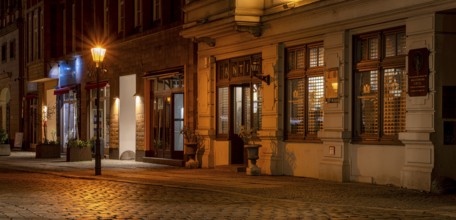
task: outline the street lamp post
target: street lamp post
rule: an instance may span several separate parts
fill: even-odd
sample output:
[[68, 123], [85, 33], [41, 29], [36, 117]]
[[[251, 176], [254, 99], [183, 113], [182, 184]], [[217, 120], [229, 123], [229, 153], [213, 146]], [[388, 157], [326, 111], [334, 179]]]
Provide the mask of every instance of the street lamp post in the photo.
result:
[[99, 74], [100, 64], [102, 64], [106, 51], [106, 49], [100, 47], [96, 47], [91, 49], [92, 56], [93, 60], [96, 64], [96, 82], [97, 86], [96, 95], [97, 96], [95, 101], [96, 107], [96, 136], [95, 157], [95, 175], [101, 175], [101, 159], [100, 138], [100, 126], [99, 119], [100, 121], [99, 102], [100, 97], [99, 90]]

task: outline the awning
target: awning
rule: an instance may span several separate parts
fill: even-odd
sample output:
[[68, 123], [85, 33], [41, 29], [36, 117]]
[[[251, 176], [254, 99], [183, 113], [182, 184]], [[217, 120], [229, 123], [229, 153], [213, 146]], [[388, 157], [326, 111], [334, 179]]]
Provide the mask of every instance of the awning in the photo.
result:
[[183, 67], [178, 67], [176, 68], [172, 68], [160, 70], [159, 71], [147, 72], [142, 76], [142, 78], [146, 79], [155, 78], [159, 78], [157, 77], [164, 78], [170, 78], [174, 77], [178, 75], [183, 75], [184, 70]]
[[54, 90], [54, 95], [60, 95], [68, 93], [69, 91], [75, 88], [75, 86], [69, 86], [60, 88]]
[[30, 93], [26, 94], [25, 98], [28, 99], [33, 99], [38, 98], [38, 94], [34, 93]]
[[102, 88], [106, 86], [107, 84], [108, 86], [108, 81], [101, 81], [103, 82], [98, 82], [98, 84], [95, 82], [90, 82], [86, 83], [85, 88], [87, 90], [95, 89], [98, 88]]
[[37, 79], [29, 81], [27, 82], [34, 83], [42, 83], [50, 81], [58, 81], [58, 78], [39, 78], [41, 79]]

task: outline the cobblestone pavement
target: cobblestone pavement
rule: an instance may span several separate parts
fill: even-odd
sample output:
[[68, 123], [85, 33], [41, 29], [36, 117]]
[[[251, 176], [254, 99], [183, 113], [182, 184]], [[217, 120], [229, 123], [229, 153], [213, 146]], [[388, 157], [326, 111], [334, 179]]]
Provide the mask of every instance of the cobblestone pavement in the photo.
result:
[[93, 176], [93, 162], [66, 163], [61, 160], [37, 160], [32, 157], [0, 157], [0, 219], [456, 219], [456, 195], [437, 195], [394, 187], [354, 183], [338, 183], [305, 178], [278, 176], [263, 176], [253, 177], [223, 169], [187, 169], [124, 161], [103, 160], [103, 176]]

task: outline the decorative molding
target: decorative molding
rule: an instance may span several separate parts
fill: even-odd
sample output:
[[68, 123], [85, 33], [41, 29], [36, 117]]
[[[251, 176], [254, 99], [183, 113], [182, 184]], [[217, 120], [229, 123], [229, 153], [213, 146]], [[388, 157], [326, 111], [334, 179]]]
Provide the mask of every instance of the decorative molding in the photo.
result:
[[236, 31], [241, 32], [247, 32], [251, 34], [255, 37], [260, 37], [262, 33], [260, 25], [251, 26], [245, 25], [236, 25], [235, 27]]
[[216, 40], [210, 37], [201, 37], [199, 38], [195, 38], [194, 37], [193, 42], [197, 43], [201, 43], [201, 42], [205, 43], [210, 47], [215, 47], [216, 43]]

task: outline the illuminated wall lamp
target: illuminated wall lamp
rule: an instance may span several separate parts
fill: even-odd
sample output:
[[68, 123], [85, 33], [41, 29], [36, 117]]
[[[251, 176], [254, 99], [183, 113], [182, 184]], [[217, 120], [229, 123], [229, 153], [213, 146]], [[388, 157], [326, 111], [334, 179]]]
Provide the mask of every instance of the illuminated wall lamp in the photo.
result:
[[260, 72], [260, 65], [261, 65], [259, 61], [252, 61], [251, 65], [251, 69], [253, 76], [257, 77], [259, 79], [264, 82], [268, 85], [270, 85], [271, 78], [270, 75], [265, 75], [261, 73]]

